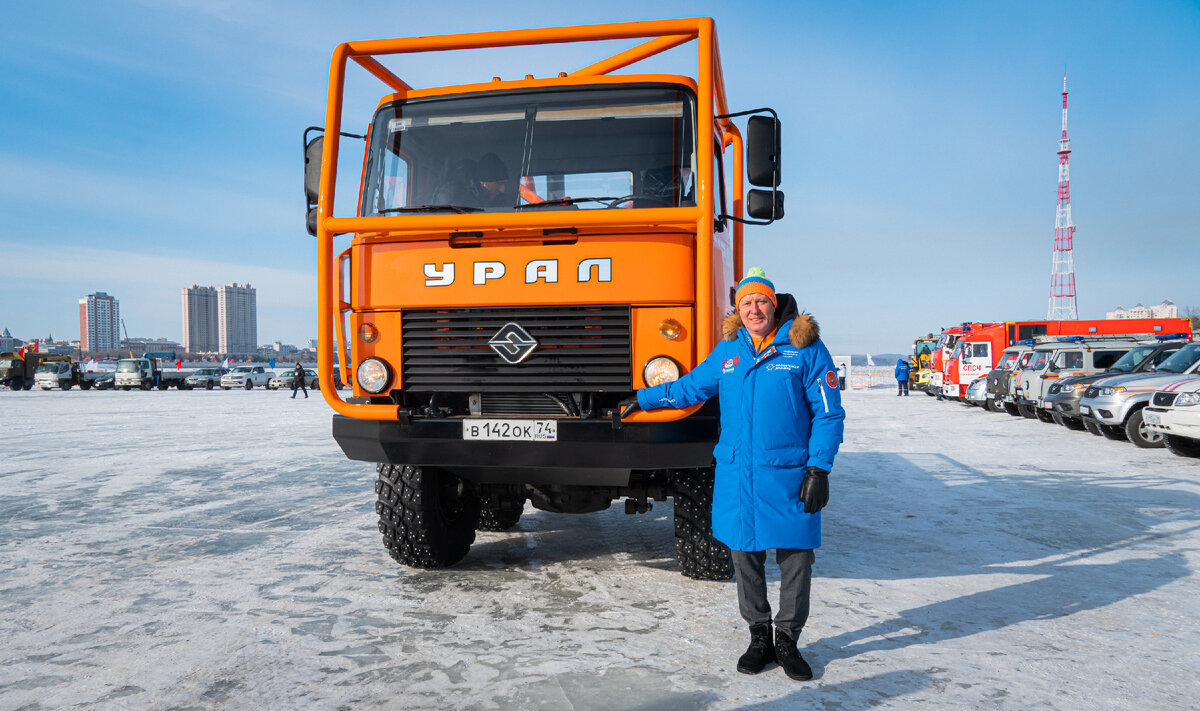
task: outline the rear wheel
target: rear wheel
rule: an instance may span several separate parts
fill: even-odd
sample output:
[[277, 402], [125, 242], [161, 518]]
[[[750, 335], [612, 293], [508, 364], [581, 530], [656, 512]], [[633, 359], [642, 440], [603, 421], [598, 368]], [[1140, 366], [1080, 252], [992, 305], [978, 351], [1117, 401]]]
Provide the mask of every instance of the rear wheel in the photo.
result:
[[90, 381], [81, 381], [80, 386], [81, 390], [88, 390], [92, 387], [93, 383]]
[[731, 555], [728, 547], [713, 537], [711, 527], [714, 471], [711, 467], [678, 474], [674, 484], [674, 509], [675, 539], [677, 558], [683, 575], [691, 579], [728, 581], [733, 575]]
[[9, 385], [10, 389], [14, 391], [18, 391], [24, 389], [25, 382], [23, 377], [14, 377], [9, 381]]
[[479, 492], [480, 508], [479, 519], [476, 529], [480, 531], [507, 531], [517, 524], [523, 512], [526, 497], [518, 486], [486, 485], [481, 487]]
[[402, 565], [431, 569], [447, 567], [456, 563], [466, 555], [475, 538], [475, 529], [479, 519], [479, 500], [470, 483], [446, 471], [425, 467], [379, 464], [377, 468], [378, 478], [375, 487], [377, 496], [376, 511], [379, 517], [378, 527], [390, 556]]
[[1088, 417], [1083, 417], [1082, 420], [1083, 428], [1090, 433], [1096, 436], [1102, 436], [1103, 433], [1098, 422], [1094, 418]]
[[1182, 437], [1178, 435], [1163, 435], [1163, 440], [1166, 448], [1174, 454], [1180, 456], [1194, 458], [1200, 458], [1200, 440]]
[[1125, 433], [1128, 439], [1137, 446], [1143, 448], [1160, 448], [1165, 445], [1162, 434], [1149, 428], [1144, 421], [1143, 412], [1140, 408], [1131, 414], [1125, 424]]

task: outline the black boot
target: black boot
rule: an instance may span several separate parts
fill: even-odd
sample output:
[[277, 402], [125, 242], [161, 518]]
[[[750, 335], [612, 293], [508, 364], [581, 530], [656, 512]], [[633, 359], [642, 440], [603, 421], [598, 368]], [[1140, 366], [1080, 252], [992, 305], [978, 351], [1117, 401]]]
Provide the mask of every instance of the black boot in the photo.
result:
[[796, 642], [787, 633], [780, 629], [776, 629], [775, 638], [775, 654], [776, 660], [789, 678], [801, 681], [811, 680], [813, 676], [811, 668], [797, 650]]
[[748, 649], [739, 659], [737, 665], [737, 671], [746, 674], [756, 674], [762, 671], [767, 664], [775, 661], [775, 654], [771, 639], [771, 632], [772, 626], [770, 622], [763, 624], [750, 626], [751, 640]]

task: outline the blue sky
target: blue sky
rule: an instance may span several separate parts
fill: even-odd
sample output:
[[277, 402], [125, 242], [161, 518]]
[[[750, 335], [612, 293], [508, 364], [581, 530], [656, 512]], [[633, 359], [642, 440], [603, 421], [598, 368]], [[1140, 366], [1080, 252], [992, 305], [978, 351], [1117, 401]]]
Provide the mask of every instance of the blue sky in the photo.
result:
[[[303, 226], [300, 136], [305, 126], [322, 123], [330, 52], [344, 40], [704, 15], [716, 18], [731, 108], [775, 107], [783, 120], [787, 217], [774, 226], [748, 229], [746, 265], [764, 264], [781, 291], [790, 291], [821, 322], [823, 338], [834, 352], [905, 351], [914, 336], [960, 321], [1043, 318], [1047, 304], [1055, 207], [1061, 80], [1065, 69], [1071, 94], [1072, 186], [1080, 317], [1099, 318], [1116, 306], [1171, 301], [1200, 307], [1200, 7], [1194, 2], [904, 2], [614, 2], [577, 7], [570, 3], [245, 2], [236, 0], [109, 1], [7, 5], [0, 38], [0, 322], [18, 337], [78, 337], [77, 298], [100, 289], [118, 297], [130, 335], [181, 338], [179, 289], [190, 284], [252, 283], [258, 290], [259, 340], [301, 344], [315, 334], [315, 249]], [[403, 59], [390, 65], [412, 84], [424, 85], [572, 70], [605, 54], [600, 48], [558, 47]], [[365, 126], [379, 86], [358, 71], [345, 121]], [[690, 55], [678, 49], [649, 69], [680, 68]]]

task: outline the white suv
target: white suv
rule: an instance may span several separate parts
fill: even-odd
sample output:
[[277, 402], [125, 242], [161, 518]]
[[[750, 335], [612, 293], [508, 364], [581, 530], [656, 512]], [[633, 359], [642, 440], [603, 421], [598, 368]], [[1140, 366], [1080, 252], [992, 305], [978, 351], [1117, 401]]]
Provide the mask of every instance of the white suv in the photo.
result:
[[1176, 455], [1200, 458], [1200, 377], [1194, 377], [1172, 383], [1155, 392], [1149, 405], [1143, 411], [1143, 419], [1148, 429], [1162, 435], [1165, 446]]
[[256, 386], [267, 386], [272, 374], [267, 372], [266, 367], [259, 365], [239, 365], [221, 377], [221, 387], [226, 390], [236, 387], [243, 387], [248, 390]]

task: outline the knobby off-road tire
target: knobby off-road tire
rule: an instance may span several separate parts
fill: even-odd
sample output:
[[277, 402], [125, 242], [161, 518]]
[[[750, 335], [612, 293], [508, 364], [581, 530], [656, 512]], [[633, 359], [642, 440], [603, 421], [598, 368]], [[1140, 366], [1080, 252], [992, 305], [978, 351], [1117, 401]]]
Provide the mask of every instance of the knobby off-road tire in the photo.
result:
[[1166, 448], [1175, 455], [1192, 458], [1200, 458], [1200, 440], [1182, 437], [1178, 435], [1173, 435], [1163, 434], [1163, 440]]
[[479, 497], [480, 503], [479, 519], [475, 530], [498, 532], [510, 530], [518, 523], [523, 511], [526, 497], [522, 494], [519, 488], [506, 486], [497, 486], [493, 485], [480, 487]]
[[674, 517], [676, 553], [682, 574], [687, 577], [700, 580], [728, 581], [734, 574], [729, 548], [712, 536], [711, 518], [714, 478], [714, 470], [709, 468], [680, 472], [674, 482]]
[[1144, 421], [1143, 412], [1140, 408], [1132, 413], [1127, 420], [1125, 426], [1125, 433], [1130, 442], [1141, 448], [1161, 448], [1165, 446], [1162, 434], [1158, 432], [1150, 430]]
[[377, 496], [376, 511], [379, 517], [378, 527], [390, 557], [406, 566], [430, 569], [444, 568], [454, 564], [466, 555], [475, 538], [475, 529], [479, 519], [479, 499], [470, 483], [442, 470], [416, 466], [378, 464], [377, 470], [378, 477], [375, 488]]

